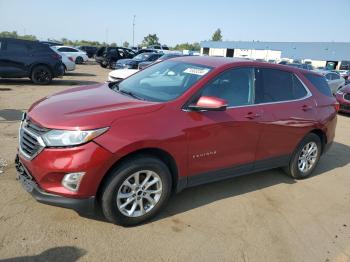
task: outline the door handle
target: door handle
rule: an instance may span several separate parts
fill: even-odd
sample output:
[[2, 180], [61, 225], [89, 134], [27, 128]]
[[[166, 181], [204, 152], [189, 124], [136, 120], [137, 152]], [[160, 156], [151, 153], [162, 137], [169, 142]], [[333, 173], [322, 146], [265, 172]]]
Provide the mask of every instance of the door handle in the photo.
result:
[[258, 118], [261, 117], [261, 113], [255, 112], [249, 112], [246, 116], [245, 114], [245, 118], [252, 119]]
[[303, 111], [307, 111], [312, 110], [312, 106], [307, 105], [303, 105], [302, 108]]

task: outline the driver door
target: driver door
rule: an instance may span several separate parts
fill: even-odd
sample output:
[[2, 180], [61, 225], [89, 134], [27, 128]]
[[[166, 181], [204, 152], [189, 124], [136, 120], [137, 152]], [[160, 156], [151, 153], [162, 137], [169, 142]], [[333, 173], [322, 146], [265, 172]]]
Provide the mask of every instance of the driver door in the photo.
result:
[[[209, 180], [218, 180], [228, 176], [233, 176], [252, 171], [257, 146], [262, 127], [261, 119], [263, 112], [260, 105], [253, 105], [254, 97], [254, 84], [255, 80], [253, 68], [236, 68], [227, 70], [221, 74], [202, 89], [199, 96], [208, 96], [220, 98], [227, 101], [229, 107], [224, 111], [206, 111], [202, 112], [190, 111], [186, 112], [187, 116], [188, 126], [191, 126], [186, 131], [189, 146], [188, 151], [189, 176], [189, 184], [200, 184], [203, 177], [203, 183]], [[206, 174], [201, 177], [200, 174]]]

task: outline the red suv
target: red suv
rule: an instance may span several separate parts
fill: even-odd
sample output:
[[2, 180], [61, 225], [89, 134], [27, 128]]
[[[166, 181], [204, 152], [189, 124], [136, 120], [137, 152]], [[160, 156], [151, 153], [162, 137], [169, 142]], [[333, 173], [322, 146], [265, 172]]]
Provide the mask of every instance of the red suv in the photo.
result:
[[330, 146], [334, 138], [338, 105], [330, 90], [324, 77], [313, 72], [280, 65], [228, 58], [198, 57], [181, 57], [155, 64], [120, 82], [74, 88], [45, 98], [33, 104], [23, 119], [20, 129], [19, 152], [16, 162], [18, 178], [26, 189], [40, 202], [85, 212], [98, 204], [108, 220], [121, 225], [133, 225], [151, 218], [163, 207], [172, 192], [179, 192], [184, 188], [268, 169], [282, 167], [295, 179], [308, 177], [316, 167], [320, 157]]

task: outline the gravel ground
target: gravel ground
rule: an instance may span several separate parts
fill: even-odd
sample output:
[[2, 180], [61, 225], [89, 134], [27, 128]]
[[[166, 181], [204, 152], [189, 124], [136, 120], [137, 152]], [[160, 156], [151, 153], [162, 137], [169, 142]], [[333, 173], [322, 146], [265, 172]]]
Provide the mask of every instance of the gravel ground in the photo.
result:
[[13, 160], [15, 156], [17, 143], [17, 132], [21, 112], [27, 109], [32, 103], [40, 98], [76, 85], [83, 85], [106, 81], [108, 70], [96, 65], [77, 65], [77, 70], [60, 79], [54, 80], [50, 86], [34, 86], [27, 79], [13, 80], [0, 79], [0, 153], [0, 202], [0, 258], [9, 261], [203, 261], [350, 261], [350, 116], [339, 115], [335, 142], [331, 150], [322, 157], [313, 177], [300, 181], [294, 181], [278, 169], [253, 174], [225, 181], [188, 189], [173, 197], [165, 210], [153, 221], [144, 225], [131, 228], [125, 228], [107, 223], [98, 216], [91, 218], [81, 217], [73, 211], [45, 205], [38, 203], [16, 183]]

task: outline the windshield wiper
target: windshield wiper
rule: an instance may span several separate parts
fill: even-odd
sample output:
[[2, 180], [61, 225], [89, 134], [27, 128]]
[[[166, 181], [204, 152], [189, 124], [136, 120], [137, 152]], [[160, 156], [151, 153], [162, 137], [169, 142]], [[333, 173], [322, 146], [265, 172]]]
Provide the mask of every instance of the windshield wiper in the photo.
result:
[[137, 95], [130, 91], [122, 90], [121, 91], [118, 87], [117, 91], [121, 93], [137, 99], [140, 100], [145, 100], [145, 99]]

